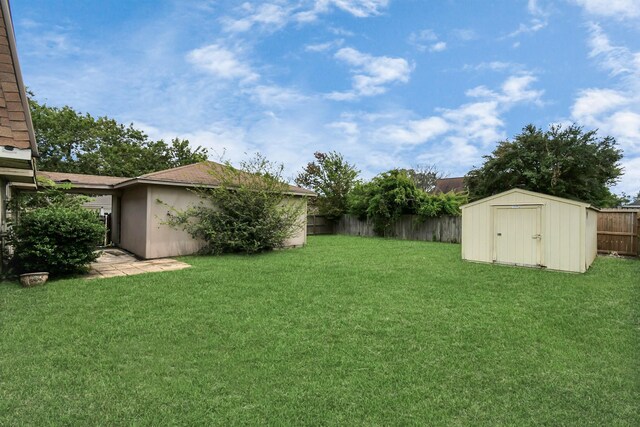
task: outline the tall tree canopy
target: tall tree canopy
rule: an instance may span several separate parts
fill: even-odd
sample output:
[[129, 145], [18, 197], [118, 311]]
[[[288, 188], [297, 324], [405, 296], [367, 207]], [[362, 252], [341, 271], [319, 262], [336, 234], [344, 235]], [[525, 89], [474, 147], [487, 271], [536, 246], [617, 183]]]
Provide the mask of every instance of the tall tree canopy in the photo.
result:
[[501, 141], [492, 154], [484, 157], [485, 161], [483, 165], [470, 171], [465, 178], [472, 199], [478, 199], [514, 188], [519, 188], [582, 201], [598, 206], [609, 206], [618, 204], [617, 198], [609, 189], [623, 173], [620, 164], [622, 153], [617, 147], [615, 139], [609, 136], [598, 137], [596, 131], [584, 131], [581, 127], [574, 125], [566, 127], [555, 125], [545, 131], [529, 124], [512, 141]]
[[308, 163], [302, 172], [295, 178], [295, 182], [299, 185], [310, 189], [316, 192], [318, 196], [313, 202], [317, 206], [319, 213], [335, 220], [347, 211], [347, 195], [354, 188], [359, 172], [354, 165], [348, 163], [340, 153], [334, 152], [325, 153], [317, 152], [314, 153], [315, 161]]
[[433, 192], [436, 188], [438, 180], [444, 178], [448, 175], [439, 170], [435, 164], [417, 164], [414, 168], [406, 170], [408, 177], [413, 180], [417, 187], [427, 192]]
[[95, 118], [89, 114], [82, 114], [67, 106], [59, 108], [39, 103], [30, 96], [30, 107], [37, 142], [40, 154], [39, 169], [50, 171], [132, 177], [156, 171], [199, 162], [207, 159], [207, 150], [199, 146], [194, 149], [190, 147], [188, 140], [175, 138], [169, 144], [162, 140], [153, 141], [144, 133], [131, 125], [127, 126], [107, 117]]

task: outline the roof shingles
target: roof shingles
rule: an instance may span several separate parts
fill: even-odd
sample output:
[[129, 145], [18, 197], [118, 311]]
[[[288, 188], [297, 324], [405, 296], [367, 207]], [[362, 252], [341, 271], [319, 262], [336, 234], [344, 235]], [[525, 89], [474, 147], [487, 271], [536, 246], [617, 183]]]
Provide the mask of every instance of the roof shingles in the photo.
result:
[[6, 23], [10, 17], [4, 15], [3, 8], [0, 8], [0, 145], [23, 149], [34, 148], [28, 130], [26, 110], [18, 85], [16, 65], [14, 61], [10, 46], [9, 40], [11, 28]]
[[[142, 175], [136, 178], [116, 177], [68, 173], [39, 171], [38, 174], [57, 183], [70, 183], [78, 187], [83, 187], [92, 188], [96, 186], [101, 186], [115, 188], [125, 187], [142, 183], [154, 183], [170, 185], [174, 184], [182, 186], [209, 186], [214, 187], [220, 184], [211, 172], [212, 168], [220, 168], [223, 166], [214, 162], [207, 161]], [[315, 193], [309, 190], [294, 186], [289, 186], [290, 193], [313, 196]]]
[[64, 183], [70, 183], [77, 186], [112, 186], [129, 180], [132, 178], [120, 177], [116, 177], [93, 175], [70, 173], [38, 171], [38, 175], [59, 184]]

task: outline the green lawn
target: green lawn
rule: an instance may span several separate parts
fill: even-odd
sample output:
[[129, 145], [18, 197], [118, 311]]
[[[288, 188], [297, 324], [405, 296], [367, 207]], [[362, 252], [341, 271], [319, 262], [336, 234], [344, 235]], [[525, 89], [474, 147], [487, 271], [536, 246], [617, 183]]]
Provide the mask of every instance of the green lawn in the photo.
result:
[[188, 424], [355, 425], [640, 425], [640, 261], [599, 257], [588, 274], [580, 275], [461, 262], [458, 245], [335, 236], [310, 238], [308, 247], [256, 256], [192, 257], [184, 259], [194, 266], [187, 270], [92, 281], [76, 280], [54, 281], [41, 288], [23, 289], [15, 284], [0, 284], [0, 425], [106, 425], [125, 424], [148, 425]]

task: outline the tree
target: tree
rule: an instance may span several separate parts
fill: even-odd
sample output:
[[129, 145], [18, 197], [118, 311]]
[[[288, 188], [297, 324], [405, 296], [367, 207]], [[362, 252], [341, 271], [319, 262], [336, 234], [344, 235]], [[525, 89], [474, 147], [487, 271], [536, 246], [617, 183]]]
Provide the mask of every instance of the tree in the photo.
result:
[[358, 183], [350, 193], [348, 199], [349, 213], [357, 216], [360, 220], [368, 219], [373, 222], [375, 232], [380, 235], [387, 235], [390, 228], [402, 215], [417, 215], [419, 220], [424, 220], [445, 215], [457, 216], [461, 214], [460, 206], [468, 202], [467, 194], [451, 192], [447, 193], [431, 194], [418, 187], [407, 171], [403, 169], [394, 169], [378, 175], [366, 183]]
[[447, 177], [447, 175], [439, 170], [436, 165], [430, 164], [417, 164], [414, 168], [406, 170], [408, 177], [413, 180], [417, 187], [427, 192], [433, 192], [436, 188], [437, 180]]
[[478, 199], [514, 188], [519, 188], [582, 201], [598, 206], [609, 206], [617, 204], [617, 199], [608, 188], [616, 183], [622, 173], [620, 162], [622, 155], [613, 137], [598, 137], [596, 131], [584, 131], [581, 127], [574, 125], [566, 127], [555, 125], [545, 131], [529, 124], [513, 141], [500, 141], [492, 154], [484, 157], [485, 161], [483, 165], [470, 171], [465, 178], [472, 199]]
[[169, 144], [162, 140], [153, 141], [143, 132], [130, 125], [126, 126], [106, 117], [95, 118], [89, 114], [82, 114], [67, 106], [59, 108], [40, 104], [31, 96], [29, 102], [37, 142], [40, 153], [39, 167], [44, 170], [51, 171], [116, 176], [132, 177], [156, 171], [199, 162], [207, 159], [207, 150], [199, 146], [192, 150], [189, 141], [175, 138]]
[[341, 154], [334, 152], [325, 153], [317, 152], [313, 154], [316, 160], [307, 164], [303, 171], [295, 179], [296, 184], [314, 191], [318, 196], [313, 202], [321, 215], [325, 215], [332, 220], [336, 220], [347, 211], [347, 195], [353, 189], [360, 171], [353, 165], [348, 163]]
[[282, 178], [283, 166], [269, 161], [258, 154], [255, 158], [242, 162], [237, 169], [227, 163], [213, 167], [210, 172], [220, 184], [217, 188], [200, 188], [193, 190], [201, 199], [201, 203], [193, 205], [183, 210], [170, 207], [171, 213], [167, 224], [176, 228], [184, 229], [195, 239], [204, 241], [205, 245], [201, 251], [205, 254], [217, 254], [239, 252], [251, 254], [283, 247], [287, 239], [292, 237], [304, 227], [305, 199], [301, 197], [291, 197], [290, 187]]
[[361, 219], [367, 218], [373, 221], [375, 231], [379, 234], [384, 234], [394, 222], [398, 220], [403, 214], [411, 214], [416, 212], [420, 200], [424, 192], [416, 187], [414, 181], [410, 178], [405, 170], [394, 169], [380, 174], [373, 178], [370, 182], [363, 184], [358, 184], [349, 195], [349, 212]]

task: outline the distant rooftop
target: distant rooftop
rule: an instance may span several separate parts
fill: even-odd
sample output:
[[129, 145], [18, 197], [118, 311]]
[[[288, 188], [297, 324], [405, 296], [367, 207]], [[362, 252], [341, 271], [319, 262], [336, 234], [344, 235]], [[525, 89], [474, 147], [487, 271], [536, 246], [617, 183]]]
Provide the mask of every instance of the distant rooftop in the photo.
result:
[[451, 191], [458, 192], [465, 192], [464, 181], [464, 177], [452, 177], [450, 178], [446, 178], [438, 179], [435, 186], [434, 193], [447, 193]]

